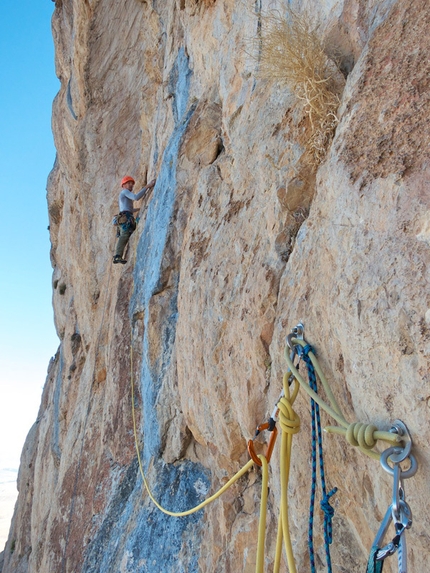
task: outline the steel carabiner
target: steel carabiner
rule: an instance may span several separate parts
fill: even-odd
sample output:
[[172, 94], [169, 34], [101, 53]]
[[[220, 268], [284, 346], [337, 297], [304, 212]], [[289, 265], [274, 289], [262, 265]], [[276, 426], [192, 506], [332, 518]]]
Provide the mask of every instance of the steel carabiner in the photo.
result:
[[[387, 449], [381, 453], [380, 462], [383, 469], [393, 477], [392, 501], [379, 528], [372, 547], [376, 548], [375, 561], [381, 561], [398, 551], [399, 573], [407, 573], [407, 552], [405, 531], [412, 526], [412, 511], [405, 499], [405, 492], [403, 480], [414, 476], [418, 468], [418, 462], [411, 452], [412, 441], [408, 430], [403, 422], [396, 420], [393, 430], [403, 438], [404, 447], [396, 446]], [[395, 535], [387, 545], [380, 547], [391, 521], [394, 523]], [[402, 470], [400, 463], [409, 460], [409, 468]], [[388, 464], [389, 460], [393, 464], [393, 468]]]
[[[403, 545], [404, 550], [406, 548], [404, 536], [404, 532], [412, 526], [412, 513], [409, 505], [404, 500], [400, 500], [399, 505], [399, 517], [395, 516], [393, 506], [389, 507], [382, 523], [375, 539], [373, 546], [378, 548], [376, 559], [378, 561], [384, 560], [385, 558], [394, 554], [398, 549], [400, 545]], [[388, 544], [381, 548], [379, 546], [383, 539], [391, 521], [393, 521], [395, 529], [395, 536]]]

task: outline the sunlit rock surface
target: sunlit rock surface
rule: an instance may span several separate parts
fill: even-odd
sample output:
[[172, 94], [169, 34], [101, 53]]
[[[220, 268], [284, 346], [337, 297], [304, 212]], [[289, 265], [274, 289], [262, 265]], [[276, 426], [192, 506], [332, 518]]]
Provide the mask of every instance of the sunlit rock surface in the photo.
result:
[[[372, 422], [386, 431], [397, 417], [405, 421], [413, 436], [420, 472], [404, 485], [415, 520], [407, 534], [410, 571], [426, 571], [429, 537], [429, 399], [430, 308], [428, 266], [430, 261], [429, 126], [429, 15], [426, 1], [291, 1], [295, 10], [311, 10], [330, 54], [337, 57], [346, 79], [338, 114], [340, 122], [327, 157], [315, 174], [304, 154], [309, 121], [288, 90], [257, 78], [260, 12], [268, 9], [269, 2], [206, 0], [136, 1], [57, 0], [53, 21], [57, 71], [62, 87], [54, 103], [53, 126], [58, 154], [48, 185], [55, 322], [62, 343], [50, 365], [39, 414], [23, 450], [19, 479], [19, 496], [4, 557], [2, 573], [255, 572], [261, 474], [253, 469], [207, 509], [187, 518], [172, 518], [157, 511], [144, 490], [134, 444], [130, 381], [136, 385], [135, 407], [142, 464], [155, 496], [168, 510], [184, 511], [214, 492], [247, 462], [246, 442], [272, 411], [283, 383], [285, 336], [300, 319], [348, 421]], [[333, 571], [344, 573], [364, 572], [370, 546], [391, 499], [392, 478], [377, 464], [349, 446], [341, 436], [324, 435], [325, 463], [329, 487], [337, 486], [332, 553]], [[307, 523], [310, 483], [310, 419], [308, 398], [302, 393], [295, 404], [303, 427], [294, 440], [290, 487], [290, 514], [293, 545], [299, 572], [308, 570]], [[135, 176], [138, 186], [157, 176], [156, 188], [143, 200], [138, 227], [130, 242], [126, 267], [111, 264], [116, 235], [110, 221], [116, 212], [120, 179], [125, 173]], [[265, 569], [272, 570], [279, 503], [279, 455], [276, 447], [271, 466]], [[319, 513], [316, 522], [317, 565], [323, 570], [325, 559]], [[397, 571], [396, 556], [385, 561], [384, 572]], [[269, 5], [283, 12], [287, 1]]]

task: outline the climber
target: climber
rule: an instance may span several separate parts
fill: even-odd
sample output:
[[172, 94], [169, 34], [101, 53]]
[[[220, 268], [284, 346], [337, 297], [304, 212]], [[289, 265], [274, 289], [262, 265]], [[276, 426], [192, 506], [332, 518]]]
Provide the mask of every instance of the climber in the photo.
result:
[[113, 261], [114, 264], [120, 263], [124, 264], [128, 261], [123, 258], [123, 253], [131, 235], [134, 231], [136, 227], [136, 221], [133, 215], [134, 212], [138, 212], [140, 208], [133, 208], [133, 202], [142, 198], [147, 190], [152, 189], [156, 183], [156, 179], [154, 179], [144, 187], [136, 195], [132, 191], [136, 181], [131, 176], [125, 176], [121, 182], [122, 190], [119, 195], [119, 206], [120, 212], [116, 219], [117, 219], [118, 230], [117, 234], [118, 238], [117, 244]]

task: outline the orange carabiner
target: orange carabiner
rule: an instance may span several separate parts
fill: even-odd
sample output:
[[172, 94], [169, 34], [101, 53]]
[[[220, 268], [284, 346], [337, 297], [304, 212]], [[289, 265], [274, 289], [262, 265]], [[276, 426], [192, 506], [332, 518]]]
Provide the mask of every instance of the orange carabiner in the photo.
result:
[[[261, 431], [269, 429], [271, 431], [271, 435], [265, 455], [267, 462], [270, 462], [270, 460], [274, 447], [278, 432], [276, 426], [275, 426], [269, 422], [266, 422], [257, 427], [256, 433], [254, 439]], [[248, 441], [248, 451], [251, 458], [257, 465], [261, 467], [262, 463], [255, 451], [254, 446], [254, 440], [252, 439]]]

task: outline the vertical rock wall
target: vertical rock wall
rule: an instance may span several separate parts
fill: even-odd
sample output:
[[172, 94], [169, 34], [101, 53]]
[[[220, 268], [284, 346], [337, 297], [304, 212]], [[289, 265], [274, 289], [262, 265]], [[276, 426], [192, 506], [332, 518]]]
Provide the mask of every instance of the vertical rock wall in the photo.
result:
[[[19, 496], [5, 553], [2, 573], [255, 572], [261, 472], [252, 470], [206, 510], [185, 518], [172, 518], [157, 511], [144, 490], [135, 451], [129, 379], [136, 383], [135, 406], [142, 463], [155, 497], [169, 509], [182, 512], [218, 489], [247, 461], [246, 442], [273, 410], [281, 388], [285, 336], [300, 319], [348, 420], [374, 423], [384, 430], [400, 417], [411, 429], [420, 472], [404, 485], [415, 519], [407, 538], [411, 571], [426, 571], [428, 532], [430, 302], [428, 298], [429, 230], [429, 18], [425, 0], [293, 1], [293, 9], [314, 14], [329, 54], [336, 55], [346, 79], [335, 138], [323, 164], [314, 173], [304, 150], [310, 127], [306, 115], [287, 89], [258, 79], [250, 39], [258, 38], [262, 12], [273, 7], [283, 12], [288, 2], [201, 0], [137, 1], [57, 0], [53, 21], [57, 71], [62, 87], [54, 103], [53, 122], [58, 157], [48, 183], [55, 320], [62, 345], [50, 364], [39, 415], [24, 446], [19, 477]], [[337, 435], [324, 436], [328, 484], [338, 486], [332, 556], [334, 572], [363, 572], [371, 543], [391, 499], [392, 478]], [[309, 496], [310, 416], [307, 396], [300, 395], [295, 404], [303, 427], [295, 438], [290, 489], [293, 546], [299, 571], [308, 569], [306, 516]], [[142, 202], [140, 225], [130, 241], [127, 266], [110, 264], [115, 240], [110, 221], [116, 212], [120, 180], [128, 172], [142, 185], [156, 175], [157, 186]], [[272, 569], [279, 502], [279, 456], [276, 448], [271, 466], [266, 567]], [[325, 563], [321, 533], [316, 536], [318, 568]], [[394, 556], [383, 566], [388, 572], [397, 570]]]

